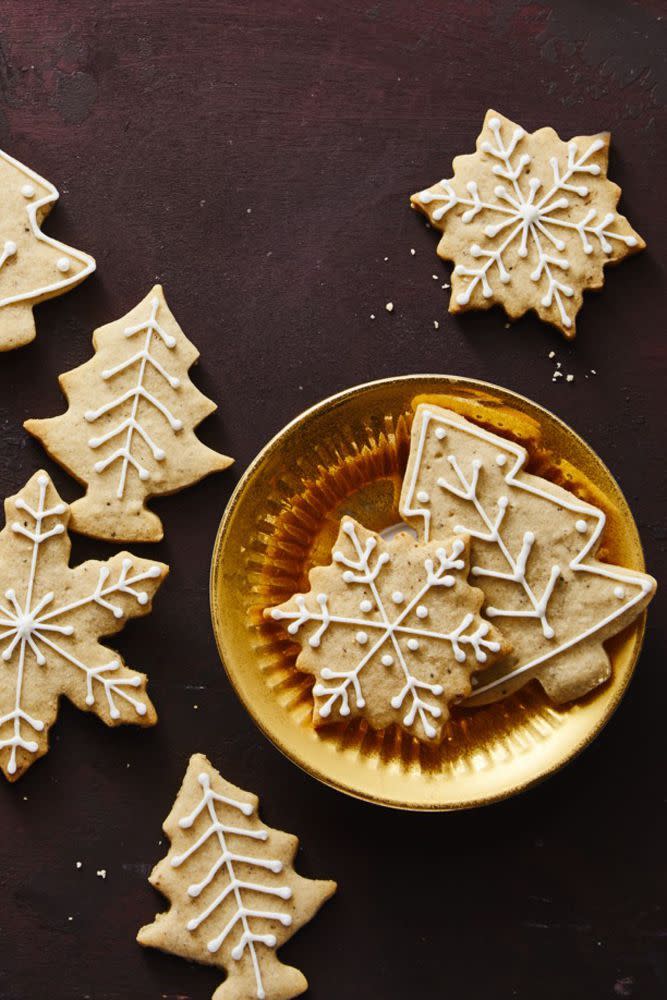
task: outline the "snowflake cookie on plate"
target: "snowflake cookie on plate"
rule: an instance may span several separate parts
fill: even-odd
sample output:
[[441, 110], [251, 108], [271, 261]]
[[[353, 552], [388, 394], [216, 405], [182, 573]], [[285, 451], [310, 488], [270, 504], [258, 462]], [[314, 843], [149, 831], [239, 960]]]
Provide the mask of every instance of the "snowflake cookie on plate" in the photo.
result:
[[70, 513], [45, 472], [37, 472], [17, 495], [5, 500], [6, 525], [0, 533], [0, 766], [9, 780], [15, 780], [48, 749], [48, 732], [56, 717], [59, 697], [64, 694], [81, 710], [94, 712], [108, 725], [131, 722], [144, 726], [155, 724], [157, 715], [146, 694], [146, 677], [125, 666], [120, 656], [99, 642], [99, 637], [117, 633], [129, 618], [145, 615], [151, 610], [151, 599], [169, 570], [167, 566], [122, 552], [104, 562], [90, 560], [74, 568], [69, 567], [70, 543], [67, 531]]
[[33, 306], [44, 300], [67, 292], [95, 270], [95, 261], [91, 256], [66, 245], [43, 233], [40, 226], [59, 197], [57, 189], [48, 181], [0, 149], [0, 352], [25, 345], [35, 338], [35, 327], [32, 311]]
[[42, 442], [49, 454], [88, 488], [85, 496], [72, 503], [72, 529], [108, 541], [159, 541], [163, 536], [161, 519], [144, 505], [151, 496], [174, 493], [231, 464], [233, 460], [205, 446], [195, 435], [195, 428], [217, 405], [201, 393], [188, 377], [189, 368], [200, 358], [197, 350], [184, 334], [167, 305], [162, 288], [158, 285], [126, 316], [95, 331], [92, 341], [96, 354], [81, 366], [60, 376], [60, 385], [69, 402], [69, 409], [59, 417], [26, 420], [24, 427]]
[[330, 565], [312, 568], [309, 577], [311, 588], [307, 595], [297, 594], [278, 607], [266, 611], [265, 616], [283, 624], [302, 646], [296, 668], [314, 675], [314, 725], [362, 716], [377, 730], [396, 724], [420, 740], [440, 741], [451, 704], [471, 693], [471, 673], [489, 667], [510, 650], [498, 631], [480, 615], [483, 593], [467, 583], [469, 539], [463, 536], [422, 544], [406, 533], [397, 534], [388, 542], [347, 516], [341, 522]]
[[424, 404], [418, 406], [412, 430], [411, 448], [400, 503], [401, 515], [416, 529], [423, 542], [452, 538], [452, 534], [471, 539], [471, 578], [484, 592], [484, 614], [499, 624], [512, 646], [512, 655], [475, 680], [474, 703], [496, 701], [536, 677], [556, 704], [581, 697], [611, 676], [611, 664], [603, 643], [633, 621], [649, 603], [657, 585], [651, 576], [596, 560], [606, 520], [604, 512], [548, 480], [524, 472], [528, 452], [520, 445], [485, 430], [451, 410]]
[[283, 964], [275, 953], [336, 891], [336, 882], [303, 878], [294, 871], [293, 862], [298, 846], [297, 837], [266, 827], [258, 817], [258, 798], [224, 780], [203, 754], [192, 755], [181, 789], [163, 828], [172, 845], [167, 855], [154, 869], [149, 880], [171, 903], [170, 909], [139, 930], [138, 943], [228, 971], [226, 981], [213, 993], [213, 1000], [288, 1000], [303, 993], [309, 985], [300, 970]]
[[532, 310], [571, 339], [575, 334], [575, 321], [584, 290], [602, 288], [605, 264], [615, 263], [645, 247], [644, 241], [617, 210], [621, 189], [607, 178], [610, 133], [574, 138], [564, 143], [550, 126], [531, 133], [491, 109], [486, 115], [474, 154], [457, 156], [453, 163], [454, 175], [412, 196], [411, 205], [425, 214], [433, 226], [443, 232], [436, 252], [444, 259], [454, 261], [449, 312], [483, 309], [499, 303], [513, 320]]

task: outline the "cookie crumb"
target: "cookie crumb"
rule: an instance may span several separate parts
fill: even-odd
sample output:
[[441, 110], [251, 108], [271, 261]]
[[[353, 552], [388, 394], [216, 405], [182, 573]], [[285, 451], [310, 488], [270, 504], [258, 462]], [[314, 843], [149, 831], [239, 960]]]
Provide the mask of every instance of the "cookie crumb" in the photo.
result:
[[389, 257], [384, 257], [384, 261], [387, 262], [389, 259]]
[[557, 370], [553, 372], [552, 381], [556, 381], [556, 379], [561, 378], [563, 377], [563, 373]]
[[553, 359], [555, 356], [555, 351], [551, 350], [548, 355], [549, 359]]
[[434, 327], [436, 330], [439, 329], [439, 323], [436, 319], [434, 322], [433, 320]]
[[107, 873], [106, 869], [100, 869], [96, 871], [96, 875], [102, 879], [106, 879]]
[[375, 315], [376, 314], [370, 314], [370, 319], [373, 320], [376, 318]]
[[414, 256], [416, 254], [416, 250], [413, 248], [410, 249], [410, 254]]
[[69, 921], [73, 921], [73, 916], [68, 916], [67, 919]]
[[446, 283], [441, 286], [442, 289], [448, 289], [450, 288], [450, 284]]
[[386, 303], [385, 307], [386, 311], [390, 313], [394, 311], [394, 305], [392, 301]]
[[76, 863], [76, 867], [77, 869], [81, 869], [82, 867], [82, 863], [81, 861], [77, 861]]
[[566, 381], [568, 382], [572, 382], [574, 379], [574, 375], [572, 374], [568, 374], [566, 377]]
[[439, 280], [439, 276], [437, 274], [433, 274], [432, 276], [433, 280]]
[[595, 369], [591, 369], [590, 372], [593, 375], [597, 375], [597, 371]]

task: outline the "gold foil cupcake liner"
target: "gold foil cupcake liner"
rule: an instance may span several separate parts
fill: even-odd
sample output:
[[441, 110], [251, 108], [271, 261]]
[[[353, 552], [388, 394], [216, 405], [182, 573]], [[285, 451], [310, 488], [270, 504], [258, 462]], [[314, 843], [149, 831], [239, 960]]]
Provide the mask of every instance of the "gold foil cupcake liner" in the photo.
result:
[[440, 746], [425, 745], [396, 727], [374, 732], [363, 720], [337, 723], [316, 732], [312, 725], [312, 678], [295, 669], [299, 648], [279, 623], [265, 620], [264, 609], [283, 602], [294, 593], [308, 591], [308, 571], [315, 565], [329, 563], [341, 516], [348, 515], [380, 533], [400, 523], [398, 503], [409, 450], [411, 426], [415, 405], [427, 401], [454, 409], [476, 423], [522, 444], [529, 452], [528, 470], [555, 482], [605, 510], [608, 522], [599, 557], [633, 569], [643, 569], [643, 558], [634, 520], [620, 490], [603, 463], [579, 437], [546, 410], [507, 390], [476, 381], [446, 376], [411, 376], [362, 385], [325, 401], [294, 420], [266, 447], [244, 475], [221, 522], [212, 560], [211, 600], [214, 629], [222, 659], [234, 687], [258, 725], [289, 758], [317, 778], [351, 794], [400, 808], [447, 809], [481, 804], [511, 795], [557, 769], [594, 737], [617, 705], [634, 668], [643, 633], [643, 618], [606, 644], [613, 663], [613, 677], [604, 688], [571, 706], [553, 707], [535, 681], [501, 702], [477, 708], [455, 707]]

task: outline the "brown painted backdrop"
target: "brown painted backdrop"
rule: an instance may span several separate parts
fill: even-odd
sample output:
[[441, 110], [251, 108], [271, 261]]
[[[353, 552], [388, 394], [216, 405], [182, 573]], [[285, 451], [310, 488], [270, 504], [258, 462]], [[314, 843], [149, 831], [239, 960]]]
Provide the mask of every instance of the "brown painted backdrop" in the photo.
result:
[[[344, 387], [377, 377], [423, 371], [460, 373], [506, 384], [554, 410], [588, 440], [617, 475], [635, 511], [653, 573], [664, 571], [665, 213], [665, 10], [659, 0], [469, 0], [5, 0], [0, 9], [0, 145], [56, 183], [63, 195], [47, 230], [96, 255], [99, 272], [78, 291], [37, 309], [38, 340], [0, 360], [0, 495], [12, 493], [43, 463], [68, 499], [79, 490], [22, 431], [22, 419], [62, 410], [56, 375], [90, 357], [91, 329], [125, 313], [160, 279], [177, 318], [204, 355], [194, 378], [221, 407], [201, 432], [207, 442], [237, 457], [235, 469], [156, 506], [165, 522], [166, 540], [149, 551], [173, 566], [151, 618], [130, 624], [117, 642], [130, 663], [148, 671], [161, 722], [153, 731], [110, 730], [64, 704], [49, 755], [15, 786], [0, 785], [0, 999], [5, 1000], [208, 998], [221, 977], [214, 972], [134, 945], [135, 931], [161, 904], [144, 877], [163, 852], [160, 829], [192, 750], [204, 750], [230, 779], [261, 794], [266, 821], [302, 836], [301, 871], [338, 879], [340, 894], [282, 953], [307, 973], [316, 1000], [406, 1000], [457, 996], [472, 1000], [598, 1000], [621, 997], [656, 1000], [667, 995], [667, 780], [665, 776], [666, 663], [657, 601], [639, 670], [621, 709], [592, 748], [557, 777], [519, 799], [476, 813], [430, 816], [392, 813], [344, 798], [298, 771], [260, 735], [235, 698], [216, 655], [208, 611], [208, 565], [217, 523], [236, 479], [266, 440], [305, 407]], [[435, 256], [435, 237], [406, 206], [408, 193], [447, 174], [454, 154], [470, 151], [486, 108], [493, 105], [530, 129], [550, 123], [564, 136], [613, 130], [612, 176], [623, 188], [623, 208], [650, 248], [611, 273], [603, 294], [587, 297], [575, 346], [530, 316], [508, 330], [499, 311], [453, 319], [446, 314], [448, 269]], [[576, 380], [552, 383], [551, 349]], [[77, 537], [74, 560], [111, 549]]]

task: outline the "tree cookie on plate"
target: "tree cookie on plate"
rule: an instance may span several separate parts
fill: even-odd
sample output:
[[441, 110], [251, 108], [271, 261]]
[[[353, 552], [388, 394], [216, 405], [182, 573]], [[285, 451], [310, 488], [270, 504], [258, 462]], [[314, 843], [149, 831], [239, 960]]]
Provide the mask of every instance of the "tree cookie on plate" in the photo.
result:
[[553, 701], [559, 704], [582, 696], [610, 677], [611, 667], [603, 642], [620, 631], [641, 613], [655, 593], [656, 581], [648, 575], [596, 560], [606, 519], [604, 512], [551, 482], [523, 471], [528, 452], [520, 445], [489, 432], [451, 410], [424, 404], [417, 408], [400, 505], [402, 515], [425, 543], [457, 536], [471, 539], [471, 580], [484, 591], [484, 615], [498, 623], [513, 648], [511, 656], [476, 680], [471, 703], [494, 702], [536, 677]]

